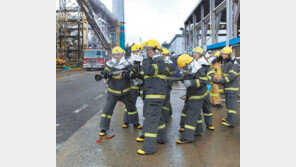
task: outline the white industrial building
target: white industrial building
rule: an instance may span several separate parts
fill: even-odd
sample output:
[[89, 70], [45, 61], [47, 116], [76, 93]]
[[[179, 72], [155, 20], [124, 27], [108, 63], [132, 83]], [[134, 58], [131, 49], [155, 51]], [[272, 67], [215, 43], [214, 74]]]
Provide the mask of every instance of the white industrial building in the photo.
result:
[[176, 55], [183, 54], [185, 51], [185, 35], [180, 34], [176, 34], [172, 39], [169, 44], [169, 48], [168, 48], [170, 52], [171, 53], [178, 54]]

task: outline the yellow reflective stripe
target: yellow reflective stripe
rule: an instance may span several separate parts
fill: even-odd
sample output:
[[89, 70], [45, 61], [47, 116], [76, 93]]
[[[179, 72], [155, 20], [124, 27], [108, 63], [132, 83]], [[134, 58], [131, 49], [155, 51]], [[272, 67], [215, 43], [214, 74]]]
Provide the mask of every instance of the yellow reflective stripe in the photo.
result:
[[209, 80], [208, 79], [207, 77], [199, 77], [199, 79], [205, 80]]
[[211, 76], [207, 76], [211, 82], [212, 78]]
[[166, 75], [162, 75], [150, 76], [145, 75], [144, 78], [144, 79], [151, 78], [155, 78], [166, 79]]
[[201, 99], [208, 95], [208, 90], [205, 94], [198, 96], [191, 96], [190, 95], [189, 100], [196, 99]]
[[208, 72], [207, 75], [207, 76], [213, 73], [216, 73], [212, 70]]
[[111, 119], [111, 115], [102, 114], [102, 118], [103, 117]]
[[230, 74], [223, 73], [223, 76], [228, 76]]
[[135, 112], [128, 112], [128, 115], [133, 115], [138, 113], [138, 111], [133, 111]]
[[197, 79], [196, 80], [197, 87], [200, 87], [200, 81], [201, 80]]
[[186, 125], [184, 127], [188, 129], [195, 130], [196, 130], [196, 127], [184, 124]]
[[198, 120], [197, 123], [202, 123], [204, 121], [202, 120]]
[[170, 71], [168, 67], [166, 67], [166, 69], [168, 72], [169, 74]]
[[182, 113], [181, 116], [186, 117], [186, 114]]
[[139, 86], [131, 86], [131, 89], [139, 89]]
[[239, 89], [240, 88], [228, 87], [230, 88], [225, 88], [225, 90], [229, 90], [238, 91]]
[[117, 79], [122, 79], [122, 76], [120, 75], [118, 76], [112, 76], [112, 78]]
[[174, 72], [169, 72], [170, 75], [174, 74]]
[[230, 70], [229, 73], [233, 73], [233, 74], [238, 76], [240, 74], [234, 71], [235, 70]]
[[107, 90], [112, 93], [118, 94], [125, 93], [131, 90], [131, 87], [125, 89], [121, 91], [116, 90], [112, 90], [112, 89], [108, 87]]
[[159, 126], [158, 125], [158, 129], [164, 129], [166, 126], [166, 124], [163, 124]]
[[140, 94], [143, 94], [143, 90], [142, 91], [141, 89]]
[[212, 113], [205, 113], [202, 115], [207, 116], [212, 116]]
[[125, 93], [131, 90], [131, 87], [127, 88], [121, 91], [124, 93]]
[[218, 70], [214, 73], [217, 74], [222, 74], [222, 71], [220, 70]]
[[219, 97], [219, 93], [210, 93], [210, 96], [213, 97]]
[[146, 97], [144, 98], [149, 99], [165, 99], [166, 97], [166, 95], [146, 95]]
[[107, 88], [108, 91], [112, 93], [119, 94], [121, 94], [121, 91], [113, 90], [111, 88]]
[[127, 109], [125, 107], [124, 111], [127, 112]]
[[224, 77], [226, 81], [226, 82], [230, 82], [231, 81], [227, 78], [229, 77]]
[[109, 68], [105, 67], [105, 70], [108, 70], [110, 73], [111, 70]]
[[169, 108], [168, 107], [164, 107], [162, 108], [169, 111]]
[[156, 138], [157, 136], [157, 134], [153, 133], [144, 133], [145, 137], [152, 137]]
[[235, 110], [228, 110], [228, 113], [238, 114], [237, 113]]
[[158, 74], [158, 65], [156, 64], [152, 64], [154, 67], [155, 71], [154, 76], [157, 76]]
[[140, 71], [140, 74], [143, 75], [144, 75], [144, 71]]

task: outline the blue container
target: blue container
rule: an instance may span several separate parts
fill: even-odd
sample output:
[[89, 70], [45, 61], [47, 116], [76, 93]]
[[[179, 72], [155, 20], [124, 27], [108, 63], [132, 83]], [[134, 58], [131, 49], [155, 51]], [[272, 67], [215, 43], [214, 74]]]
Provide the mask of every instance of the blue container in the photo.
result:
[[211, 84], [207, 84], [208, 90], [211, 90]]

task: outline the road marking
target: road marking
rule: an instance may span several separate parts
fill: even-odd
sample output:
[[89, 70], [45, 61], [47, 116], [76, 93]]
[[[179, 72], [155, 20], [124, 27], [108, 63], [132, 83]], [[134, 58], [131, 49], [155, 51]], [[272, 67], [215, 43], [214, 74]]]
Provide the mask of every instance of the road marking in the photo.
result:
[[61, 124], [56, 124], [56, 128], [57, 127]]
[[104, 96], [102, 95], [100, 95], [96, 97], [95, 96], [94, 100], [98, 100], [100, 98]]
[[56, 150], [58, 150], [61, 146], [63, 143], [59, 143], [61, 144], [56, 144]]
[[65, 78], [73, 77], [77, 76], [90, 74], [91, 73], [84, 72], [84, 73], [72, 75], [64, 76], [56, 76], [56, 79], [60, 79]]
[[78, 113], [84, 109], [89, 105], [87, 104], [85, 104], [83, 105], [77, 109], [72, 112], [74, 113]]

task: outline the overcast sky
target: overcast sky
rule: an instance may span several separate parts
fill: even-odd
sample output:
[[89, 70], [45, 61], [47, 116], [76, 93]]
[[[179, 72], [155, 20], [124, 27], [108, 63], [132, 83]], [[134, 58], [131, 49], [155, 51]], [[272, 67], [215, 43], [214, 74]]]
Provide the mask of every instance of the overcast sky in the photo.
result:
[[[165, 41], [170, 42], [174, 35], [182, 32], [178, 29], [181, 27], [184, 27], [184, 22], [186, 18], [187, 18], [199, 1], [200, 0], [125, 0], [125, 17], [126, 43], [132, 44], [134, 42], [140, 44], [139, 38], [142, 38], [142, 42], [150, 39], [154, 39], [161, 43]], [[110, 11], [112, 12], [112, 0], [101, 0]]]

